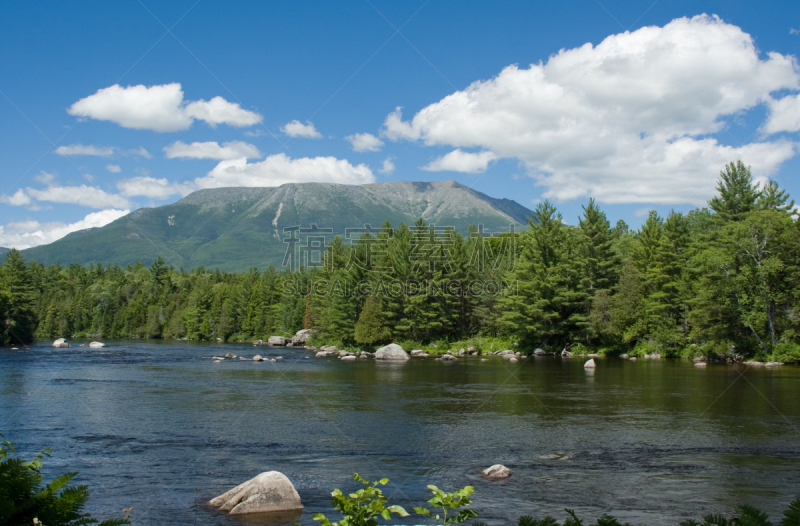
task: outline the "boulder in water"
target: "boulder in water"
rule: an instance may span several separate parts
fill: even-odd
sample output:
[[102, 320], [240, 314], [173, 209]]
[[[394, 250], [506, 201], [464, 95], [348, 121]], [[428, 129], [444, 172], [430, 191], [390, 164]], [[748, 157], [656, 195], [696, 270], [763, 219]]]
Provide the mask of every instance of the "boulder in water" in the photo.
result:
[[267, 343], [270, 345], [275, 346], [285, 346], [289, 341], [290, 343], [291, 339], [280, 336], [270, 336]]
[[93, 341], [88, 346], [88, 347], [93, 348], [99, 348], [106, 347], [106, 344], [105, 344], [101, 342]]
[[236, 359], [237, 357], [236, 355], [231, 352], [229, 352], [225, 354], [224, 358], [227, 359]]
[[296, 345], [306, 344], [310, 338], [312, 333], [312, 329], [304, 329], [299, 331], [292, 337], [291, 342]]
[[482, 471], [482, 475], [486, 478], [492, 480], [500, 480], [508, 478], [512, 474], [512, 470], [500, 464], [496, 464]]
[[584, 368], [595, 368], [596, 366], [596, 364], [593, 358], [587, 360], [584, 365]]
[[297, 510], [303, 509], [299, 495], [287, 477], [276, 470], [262, 473], [250, 480], [211, 500], [208, 504], [222, 511], [228, 512], [232, 515]]
[[70, 346], [66, 341], [64, 338], [58, 338], [60, 339], [56, 339], [52, 344], [52, 347], [57, 348], [69, 348]]
[[396, 344], [392, 343], [376, 350], [375, 357], [378, 360], [385, 360], [404, 361], [409, 360], [409, 356], [403, 348]]

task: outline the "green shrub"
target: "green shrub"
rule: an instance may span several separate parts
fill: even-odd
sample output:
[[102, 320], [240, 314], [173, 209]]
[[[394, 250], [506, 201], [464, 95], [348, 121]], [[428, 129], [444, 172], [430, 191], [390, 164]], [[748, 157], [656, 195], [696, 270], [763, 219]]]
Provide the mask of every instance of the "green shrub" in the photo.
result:
[[[442, 515], [434, 515], [429, 509], [422, 507], [414, 507], [415, 512], [421, 515], [429, 517], [435, 520], [439, 524], [446, 525], [460, 523], [475, 517], [478, 515], [475, 511], [468, 509], [459, 509], [471, 503], [470, 496], [474, 491], [474, 487], [467, 486], [458, 491], [450, 493], [446, 493], [433, 485], [427, 485], [428, 489], [432, 491], [433, 496], [428, 502], [437, 508], [442, 509]], [[448, 518], [449, 512], [456, 513]]]
[[800, 344], [793, 342], [780, 342], [773, 348], [772, 361], [775, 361], [787, 363], [796, 363], [800, 362]]
[[389, 480], [385, 478], [371, 483], [356, 473], [353, 478], [366, 486], [354, 493], [344, 494], [338, 487], [330, 495], [335, 499], [331, 502], [335, 509], [342, 513], [343, 517], [340, 521], [331, 523], [329, 519], [322, 513], [318, 513], [313, 516], [313, 520], [320, 521], [321, 526], [378, 526], [377, 518], [381, 517], [389, 521], [392, 513], [405, 517], [409, 515], [402, 507], [395, 505], [387, 505], [388, 499], [377, 486], [387, 484]]
[[67, 473], [56, 478], [48, 484], [43, 485], [43, 476], [40, 472], [44, 458], [50, 456], [49, 449], [45, 449], [32, 460], [27, 462], [17, 456], [14, 446], [9, 441], [1, 441], [0, 446], [0, 524], [17, 525], [67, 526], [80, 526], [99, 523], [100, 526], [116, 526], [130, 523], [127, 517], [120, 519], [111, 519], [100, 522], [82, 511], [90, 494], [87, 486], [68, 486], [77, 473]]

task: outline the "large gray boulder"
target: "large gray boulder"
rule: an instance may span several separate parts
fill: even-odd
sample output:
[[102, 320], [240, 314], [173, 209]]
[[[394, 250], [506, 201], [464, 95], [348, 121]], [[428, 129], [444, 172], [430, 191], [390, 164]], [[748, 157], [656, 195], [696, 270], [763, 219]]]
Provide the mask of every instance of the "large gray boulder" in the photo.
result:
[[403, 348], [396, 344], [393, 343], [379, 348], [375, 353], [375, 358], [378, 360], [390, 360], [401, 361], [410, 360], [409, 356]]
[[270, 336], [268, 339], [268, 344], [274, 346], [285, 346], [289, 341], [290, 343], [291, 339], [280, 336]]
[[585, 362], [584, 367], [585, 368], [595, 368], [596, 366], [596, 364], [593, 358], [592, 358]]
[[295, 345], [301, 345], [306, 343], [310, 338], [312, 333], [312, 329], [304, 329], [297, 332], [292, 338], [291, 342]]
[[88, 347], [93, 348], [101, 348], [106, 347], [106, 344], [101, 342], [96, 341], [92, 341], [88, 346]]
[[486, 478], [492, 480], [500, 480], [508, 478], [512, 474], [512, 470], [500, 464], [496, 464], [482, 471], [482, 475]]
[[66, 341], [64, 338], [58, 338], [60, 339], [56, 339], [52, 344], [52, 347], [57, 348], [69, 348], [70, 346]]
[[295, 510], [303, 509], [299, 495], [287, 477], [276, 470], [262, 473], [255, 477], [210, 501], [210, 505], [222, 511], [228, 512], [233, 515]]

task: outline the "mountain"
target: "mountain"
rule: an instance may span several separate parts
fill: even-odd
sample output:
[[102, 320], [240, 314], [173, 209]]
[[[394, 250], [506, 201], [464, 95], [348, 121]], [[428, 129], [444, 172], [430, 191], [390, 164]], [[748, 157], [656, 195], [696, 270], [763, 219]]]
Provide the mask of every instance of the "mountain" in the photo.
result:
[[[201, 266], [226, 271], [242, 271], [252, 267], [281, 266], [289, 243], [283, 241], [291, 235], [283, 228], [295, 226], [308, 230], [314, 223], [320, 229], [333, 229], [323, 235], [325, 244], [347, 228], [363, 228], [366, 223], [378, 230], [387, 218], [396, 228], [402, 221], [411, 226], [419, 217], [438, 227], [450, 226], [465, 234], [470, 224], [483, 224], [486, 232], [507, 232], [512, 222], [519, 228], [526, 226], [531, 211], [512, 200], [492, 198], [451, 180], [440, 182], [393, 182], [362, 185], [346, 185], [322, 183], [285, 184], [279, 187], [205, 189], [195, 192], [172, 204], [154, 208], [139, 209], [103, 227], [74, 232], [55, 242], [21, 251], [24, 257], [47, 265], [59, 262], [63, 265], [74, 263], [132, 264], [140, 260], [148, 266], [160, 255], [170, 264], [188, 269]], [[299, 236], [304, 246], [306, 233]]]

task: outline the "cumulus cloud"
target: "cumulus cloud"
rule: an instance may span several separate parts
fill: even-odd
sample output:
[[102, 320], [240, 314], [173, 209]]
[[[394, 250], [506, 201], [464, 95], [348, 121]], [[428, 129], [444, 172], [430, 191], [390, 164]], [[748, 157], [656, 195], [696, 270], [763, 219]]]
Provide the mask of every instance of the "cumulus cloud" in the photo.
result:
[[116, 185], [121, 194], [126, 197], [143, 196], [155, 199], [165, 199], [173, 195], [179, 195], [184, 196], [195, 190], [196, 186], [192, 182], [177, 183], [173, 183], [164, 178], [158, 179], [145, 176], [119, 180]]
[[365, 152], [370, 151], [375, 152], [380, 151], [384, 144], [378, 137], [368, 133], [358, 133], [344, 138], [350, 142], [354, 151], [359, 152]]
[[387, 175], [393, 173], [396, 167], [393, 161], [395, 157], [387, 157], [383, 162], [382, 167], [379, 171]]
[[375, 178], [368, 166], [361, 164], [354, 166], [347, 161], [333, 157], [298, 158], [294, 160], [282, 153], [270, 156], [261, 162], [249, 163], [244, 159], [226, 160], [221, 162], [204, 177], [195, 180], [195, 184], [200, 188], [247, 186], [253, 187], [278, 186], [287, 183], [312, 182], [321, 182], [347, 184], [362, 184], [374, 182]]
[[110, 209], [88, 214], [84, 219], [70, 224], [59, 222], [40, 223], [34, 220], [15, 222], [0, 226], [0, 246], [16, 248], [20, 250], [53, 242], [73, 232], [90, 228], [105, 226], [115, 220], [128, 214], [129, 210]]
[[23, 189], [18, 189], [12, 196], [5, 195], [0, 198], [0, 202], [2, 202], [14, 206], [26, 206], [31, 204], [32, 200], [30, 196], [26, 194]]
[[311, 138], [315, 139], [322, 138], [322, 135], [316, 129], [312, 122], [308, 121], [305, 125], [297, 120], [294, 120], [281, 127], [281, 131], [285, 134], [294, 138]]
[[800, 130], [800, 94], [793, 96], [787, 96], [777, 100], [773, 99], [769, 101], [770, 114], [769, 118], [762, 128], [763, 133], [772, 134], [780, 132], [795, 132]]
[[120, 173], [122, 168], [118, 165], [117, 165], [110, 164], [105, 166], [106, 170], [112, 173]]
[[81, 118], [88, 118], [113, 122], [127, 128], [140, 129], [147, 129], [160, 132], [168, 132], [188, 129], [194, 120], [203, 120], [213, 127], [220, 123], [239, 127], [252, 125], [262, 121], [262, 115], [242, 109], [239, 104], [229, 102], [219, 96], [207, 101], [202, 100], [190, 102], [183, 102], [184, 95], [180, 82], [162, 85], [148, 86], [141, 85], [122, 87], [116, 84], [99, 90], [94, 94], [77, 101], [67, 110], [69, 114]]
[[112, 155], [115, 150], [113, 147], [101, 147], [90, 145], [72, 144], [74, 145], [62, 146], [58, 147], [55, 151], [56, 154], [64, 156], [77, 155], [82, 155], [106, 157]]
[[[741, 158], [757, 176], [768, 176], [796, 152], [789, 141], [764, 141], [737, 147], [726, 146], [710, 136], [724, 129], [727, 119], [764, 103], [772, 104], [771, 94], [783, 90], [796, 91], [800, 86], [800, 69], [794, 57], [769, 52], [762, 58], [748, 33], [715, 17], [701, 16], [677, 19], [662, 27], [649, 27], [608, 37], [599, 44], [561, 50], [544, 62], [524, 68], [509, 65], [493, 79], [476, 82], [419, 111], [410, 121], [403, 121], [401, 107], [388, 115], [381, 134], [391, 140], [418, 140], [430, 145], [485, 149], [500, 158], [521, 159], [529, 174], [546, 187], [545, 197], [565, 200], [591, 195], [606, 203], [638, 202], [703, 204], [714, 192], [715, 181], [723, 164]], [[794, 124], [790, 118], [776, 118], [768, 130], [791, 129]]]
[[239, 141], [234, 141], [225, 143], [221, 146], [216, 142], [196, 142], [189, 144], [178, 141], [164, 148], [167, 158], [178, 158], [211, 159], [223, 160], [241, 158], [256, 158], [261, 156], [261, 152], [253, 145]]
[[457, 149], [437, 159], [422, 168], [423, 170], [436, 172], [441, 171], [453, 171], [467, 173], [480, 173], [486, 170], [489, 163], [498, 157], [491, 151], [486, 151], [475, 153], [465, 152], [459, 149]]
[[50, 186], [44, 189], [25, 188], [28, 196], [40, 201], [46, 201], [59, 203], [74, 204], [100, 209], [123, 208], [130, 208], [131, 205], [128, 200], [119, 195], [109, 193], [97, 187], [84, 185], [78, 186]]

